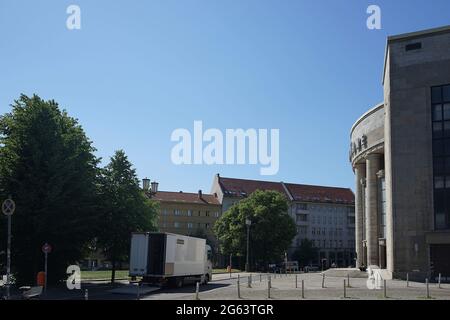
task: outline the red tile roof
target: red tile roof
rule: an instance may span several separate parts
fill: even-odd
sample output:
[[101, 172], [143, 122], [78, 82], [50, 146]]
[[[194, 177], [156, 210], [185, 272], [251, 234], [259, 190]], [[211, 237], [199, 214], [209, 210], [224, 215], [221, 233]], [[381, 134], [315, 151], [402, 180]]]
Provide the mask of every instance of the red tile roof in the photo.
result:
[[205, 204], [220, 205], [218, 198], [213, 195], [209, 194], [202, 194], [201, 199], [198, 193], [173, 192], [159, 191], [151, 198], [154, 200], [165, 202], [191, 203], [196, 204]]
[[316, 202], [324, 202], [337, 203], [354, 204], [354, 195], [351, 189], [347, 188], [330, 187], [318, 186], [295, 184], [286, 183], [285, 185], [288, 189], [295, 201]]
[[243, 198], [246, 197], [252, 193], [257, 190], [263, 190], [261, 191], [272, 190], [277, 191], [285, 195], [289, 200], [289, 197], [281, 183], [277, 182], [263, 181], [253, 180], [239, 179], [220, 177], [219, 182], [224, 193], [224, 196], [231, 197], [239, 197]]
[[354, 204], [354, 195], [351, 189], [345, 188], [307, 185], [265, 181], [240, 179], [219, 177], [219, 182], [225, 197], [233, 197], [244, 198], [257, 190], [272, 190], [277, 191], [283, 194], [289, 199], [293, 198], [293, 200], [297, 201], [312, 202], [331, 203]]

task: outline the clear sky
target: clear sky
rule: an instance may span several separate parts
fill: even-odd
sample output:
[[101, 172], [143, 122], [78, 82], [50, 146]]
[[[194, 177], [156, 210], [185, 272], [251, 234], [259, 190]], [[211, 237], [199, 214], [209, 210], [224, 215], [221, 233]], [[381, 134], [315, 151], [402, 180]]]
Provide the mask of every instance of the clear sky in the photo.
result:
[[[146, 176], [160, 183], [160, 190], [185, 191], [210, 190], [214, 174], [219, 173], [223, 176], [335, 186], [353, 187], [354, 177], [348, 159], [350, 127], [360, 115], [383, 99], [381, 81], [386, 36], [450, 24], [450, 0], [406, 1], [379, 1], [349, 0], [344, 1], [206, 0], [128, 0], [70, 0], [44, 0], [38, 1], [0, 0], [0, 113], [9, 112], [11, 103], [22, 93], [29, 95], [35, 93], [46, 99], [54, 99], [81, 123], [105, 164], [116, 149], [124, 149], [135, 166], [140, 178]], [[193, 130], [193, 120], [202, 120], [205, 128], [255, 128], [280, 129], [280, 170], [276, 176], [260, 176], [259, 165], [223, 166], [175, 166], [169, 157], [174, 143], [170, 141], [171, 132], [179, 127]], [[366, 28], [367, 8], [371, 3], [381, 7], [382, 30], [370, 30]], [[81, 7], [81, 30], [66, 29], [66, 9], [71, 3]]]

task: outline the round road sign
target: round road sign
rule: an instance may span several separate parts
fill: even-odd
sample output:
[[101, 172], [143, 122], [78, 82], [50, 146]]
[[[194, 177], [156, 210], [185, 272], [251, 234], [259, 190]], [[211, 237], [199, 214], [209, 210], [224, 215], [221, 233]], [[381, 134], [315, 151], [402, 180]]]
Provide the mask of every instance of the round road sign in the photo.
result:
[[45, 243], [42, 247], [42, 252], [45, 253], [51, 253], [52, 249], [51, 245], [50, 245], [47, 243]]
[[2, 211], [5, 215], [9, 216], [13, 214], [15, 210], [15, 204], [13, 200], [11, 199], [7, 199], [3, 202], [2, 207]]

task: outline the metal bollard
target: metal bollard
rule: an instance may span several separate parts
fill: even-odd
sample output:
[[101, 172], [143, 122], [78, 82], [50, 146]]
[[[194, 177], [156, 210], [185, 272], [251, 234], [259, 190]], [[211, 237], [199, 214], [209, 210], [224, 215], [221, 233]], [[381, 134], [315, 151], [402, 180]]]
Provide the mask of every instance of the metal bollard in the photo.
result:
[[407, 282], [406, 286], [409, 287], [409, 273], [407, 273], [406, 276], [406, 282]]
[[304, 280], [302, 280], [302, 298], [304, 299], [305, 298], [304, 291]]
[[351, 287], [350, 282], [350, 277], [348, 273], [347, 278], [347, 285], [349, 289]]
[[84, 296], [85, 300], [88, 300], [89, 299], [88, 294], [88, 289], [85, 289], [85, 295]]
[[269, 275], [268, 282], [268, 299], [272, 298], [271, 297], [270, 295], [271, 285], [271, 278]]
[[240, 277], [238, 274], [237, 285], [237, 290], [239, 300], [241, 298], [240, 291]]
[[383, 288], [384, 292], [384, 298], [387, 298], [387, 282], [388, 281], [384, 280], [384, 284]]
[[344, 294], [344, 298], [347, 298], [346, 293], [346, 289], [347, 283], [346, 285], [346, 281], [344, 278], [343, 282], [344, 286], [343, 285]]
[[140, 283], [137, 283], [137, 300], [140, 300]]
[[298, 288], [298, 279], [296, 274], [295, 277], [295, 288]]
[[325, 274], [322, 274], [322, 288], [325, 288]]
[[427, 277], [426, 280], [426, 296], [428, 300], [430, 298], [429, 287], [429, 282]]
[[441, 273], [439, 273], [438, 278], [438, 288], [441, 288]]
[[200, 286], [199, 282], [196, 282], [196, 289], [195, 296], [195, 300], [200, 300], [199, 297], [199, 286]]
[[252, 282], [252, 277], [251, 273], [248, 277], [248, 282], [247, 286], [248, 288], [252, 288], [252, 284], [251, 286]]

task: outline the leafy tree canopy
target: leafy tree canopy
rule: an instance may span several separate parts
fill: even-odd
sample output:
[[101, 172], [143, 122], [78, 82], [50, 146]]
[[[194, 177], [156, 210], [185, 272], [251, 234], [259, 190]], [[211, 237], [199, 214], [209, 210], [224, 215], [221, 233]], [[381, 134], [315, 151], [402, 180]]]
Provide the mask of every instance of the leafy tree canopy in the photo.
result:
[[113, 271], [112, 278], [112, 282], [114, 282], [116, 263], [127, 259], [129, 254], [131, 235], [132, 232], [146, 231], [156, 231], [157, 204], [144, 194], [144, 192], [139, 186], [139, 182], [136, 173], [127, 157], [123, 151], [119, 149], [111, 159], [110, 162], [103, 171], [101, 187], [101, 194], [103, 207], [102, 210], [101, 228], [98, 232], [98, 243], [106, 256], [112, 263]]
[[244, 256], [246, 253], [246, 241], [247, 227], [245, 223], [247, 217], [252, 223], [250, 229], [250, 253], [254, 261], [261, 261], [264, 265], [271, 261], [279, 261], [290, 245], [296, 233], [296, 227], [294, 222], [291, 217], [287, 214], [288, 208], [288, 203], [284, 195], [275, 191], [265, 191], [257, 190], [247, 198], [234, 205], [221, 216], [215, 224], [214, 230], [220, 243], [220, 249], [223, 254], [231, 254]]
[[[10, 195], [16, 203], [16, 211], [12, 218], [12, 266], [19, 283], [34, 283], [37, 272], [43, 270], [43, 255], [40, 248], [46, 241], [52, 245], [53, 251], [49, 256], [49, 282], [53, 282], [64, 277], [67, 266], [74, 263], [81, 258], [85, 242], [93, 236], [95, 229], [97, 206], [98, 159], [94, 155], [94, 148], [76, 119], [69, 117], [67, 113], [61, 110], [55, 101], [45, 101], [36, 95], [29, 97], [23, 94], [12, 106], [12, 112], [0, 116], [0, 201]], [[4, 217], [0, 219], [1, 230], [6, 230]], [[0, 239], [1, 248], [5, 248], [6, 236]]]

